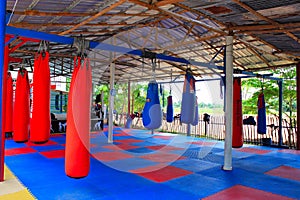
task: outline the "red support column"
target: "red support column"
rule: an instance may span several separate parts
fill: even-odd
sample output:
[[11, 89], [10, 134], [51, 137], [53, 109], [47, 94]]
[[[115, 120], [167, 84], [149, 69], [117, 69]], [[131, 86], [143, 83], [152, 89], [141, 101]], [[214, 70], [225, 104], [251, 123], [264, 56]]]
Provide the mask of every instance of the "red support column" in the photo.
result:
[[297, 150], [300, 150], [300, 62], [298, 62], [296, 66], [296, 72], [297, 76], [296, 74], [297, 88], [297, 127], [296, 131], [297, 129], [296, 135], [297, 133], [296, 137], [297, 141], [296, 146]]
[[[7, 82], [6, 80], [8, 68], [8, 64], [9, 50], [8, 46], [5, 46], [4, 49], [4, 53], [3, 72], [0, 73], [3, 73], [2, 85], [2, 118], [1, 122], [2, 124], [0, 132], [1, 131], [0, 144], [1, 142], [0, 149], [0, 182], [4, 181], [4, 160], [5, 134], [4, 130], [5, 118], [4, 119], [6, 108], [6, 90]], [[5, 38], [5, 42], [7, 42], [8, 38]]]

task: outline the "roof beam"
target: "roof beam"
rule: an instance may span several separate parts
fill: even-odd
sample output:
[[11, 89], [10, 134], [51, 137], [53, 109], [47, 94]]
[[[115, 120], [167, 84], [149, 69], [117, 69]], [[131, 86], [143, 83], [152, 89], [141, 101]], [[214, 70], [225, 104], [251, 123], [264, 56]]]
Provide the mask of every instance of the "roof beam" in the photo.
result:
[[182, 20], [195, 24], [199, 25], [203, 27], [208, 30], [213, 31], [222, 35], [227, 35], [227, 33], [220, 29], [216, 27], [213, 27], [209, 25], [198, 20], [187, 17], [183, 15], [181, 15], [177, 13], [170, 11], [166, 9], [159, 8], [160, 11], [166, 14], [176, 18], [180, 18]]
[[[87, 17], [96, 15], [97, 13], [92, 12], [90, 13], [64, 12], [47, 12], [35, 10], [26, 10], [24, 11], [14, 11], [14, 14], [18, 15], [31, 16], [41, 16], [66, 17]], [[156, 14], [144, 13], [106, 13], [102, 15], [105, 16], [113, 16], [130, 17], [139, 16], [143, 17], [147, 17], [155, 15]]]
[[115, 8], [121, 5], [127, 1], [125, 0], [121, 0], [104, 9], [99, 12], [91, 17], [90, 17], [87, 19], [78, 24], [71, 28], [65, 31], [64, 31], [58, 35], [65, 35], [78, 28], [92, 21], [106, 13]]
[[300, 22], [295, 22], [293, 23], [288, 23], [275, 25], [273, 24], [255, 25], [246, 25], [234, 26], [230, 26], [226, 29], [233, 31], [233, 30], [244, 31], [255, 31], [266, 30], [275, 29], [283, 31], [282, 29], [287, 29], [299, 28], [300, 26]]
[[[263, 20], [268, 22], [273, 25], [277, 26], [281, 26], [279, 25], [281, 24], [261, 14], [253, 9], [249, 6], [239, 0], [231, 0], [235, 3], [239, 5], [250, 12], [251, 13], [257, 17]], [[288, 31], [285, 31], [284, 33], [299, 43], [300, 43], [300, 42], [299, 38], [292, 33]]]
[[[76, 23], [52, 23], [40, 24], [36, 23], [32, 24], [31, 23], [27, 23], [21, 22], [23, 23], [10, 23], [10, 26], [12, 26], [20, 28], [36, 28], [37, 26], [42, 27], [62, 27], [71, 26], [75, 26], [78, 24]], [[82, 26], [96, 27], [103, 26], [124, 26], [131, 25], [133, 24], [128, 24], [124, 22], [115, 24], [105, 23], [88, 23]]]
[[163, 0], [161, 1], [155, 3], [155, 4], [157, 7], [164, 6], [170, 4], [181, 2], [184, 0]]

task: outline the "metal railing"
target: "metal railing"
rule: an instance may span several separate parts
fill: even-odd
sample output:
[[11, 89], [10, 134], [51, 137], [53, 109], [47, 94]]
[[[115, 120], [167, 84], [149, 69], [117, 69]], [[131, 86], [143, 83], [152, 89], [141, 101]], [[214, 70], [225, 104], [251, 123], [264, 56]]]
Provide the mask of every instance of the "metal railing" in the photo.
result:
[[[279, 137], [278, 133], [279, 127], [279, 118], [274, 116], [267, 116], [267, 134], [257, 134], [257, 125], [243, 125], [243, 135], [244, 143], [247, 143], [259, 145], [266, 145], [279, 146]], [[221, 140], [225, 140], [225, 119], [224, 115], [214, 115], [210, 116], [210, 122], [204, 121], [203, 119], [203, 115], [199, 115], [199, 124], [191, 127], [191, 135], [198, 137], [204, 137], [212, 139]], [[296, 127], [292, 127], [289, 122], [284, 118], [281, 123], [282, 123], [282, 147], [290, 148], [292, 149], [296, 148]], [[169, 123], [164, 120], [161, 127], [159, 131], [166, 132], [174, 133], [185, 134], [187, 129], [187, 125], [180, 122], [179, 118], [175, 118], [173, 122]], [[134, 118], [132, 122], [132, 127], [137, 128], [144, 129], [142, 122], [142, 118]], [[125, 125], [126, 121], [126, 115], [120, 115], [116, 124], [121, 125]], [[267, 140], [270, 143], [266, 143]], [[244, 116], [245, 118], [249, 116]]]

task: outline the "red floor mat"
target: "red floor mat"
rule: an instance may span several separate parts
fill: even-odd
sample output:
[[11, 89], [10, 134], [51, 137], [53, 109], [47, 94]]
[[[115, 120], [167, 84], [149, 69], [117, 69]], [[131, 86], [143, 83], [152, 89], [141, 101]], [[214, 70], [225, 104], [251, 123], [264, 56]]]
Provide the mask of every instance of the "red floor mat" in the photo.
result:
[[127, 143], [143, 142], [145, 142], [143, 140], [131, 139], [126, 139], [122, 140], [114, 140], [114, 142]]
[[107, 149], [119, 151], [120, 150], [126, 150], [138, 148], [137, 146], [133, 146], [129, 144], [120, 144], [116, 145], [107, 145], [102, 147]]
[[163, 162], [168, 163], [173, 162], [177, 160], [181, 160], [186, 159], [186, 157], [175, 154], [168, 153], [162, 152], [157, 153], [150, 154], [144, 155], [139, 157], [150, 160], [156, 162]]
[[65, 150], [54, 150], [50, 151], [40, 152], [41, 155], [45, 156], [45, 157], [50, 159], [55, 158], [64, 158], [65, 156]]
[[265, 154], [271, 152], [271, 150], [265, 150], [252, 148], [246, 147], [236, 150], [238, 151], [248, 153], [261, 154]]
[[291, 200], [291, 198], [286, 197], [263, 191], [252, 188], [246, 187], [241, 185], [237, 185], [230, 188], [217, 193], [208, 197], [202, 199], [205, 200], [249, 200], [253, 199], [258, 200], [265, 200], [269, 199], [276, 200]]
[[51, 140], [47, 141], [46, 143], [40, 144], [36, 144], [31, 142], [27, 142], [26, 145], [31, 146], [44, 146], [57, 145], [58, 143]]
[[212, 146], [216, 144], [218, 142], [210, 142], [200, 141], [197, 141], [193, 142], [189, 142], [187, 143], [192, 144], [204, 146]]
[[285, 149], [284, 149], [280, 150], [277, 152], [286, 153], [298, 155], [300, 155], [300, 150]]
[[174, 138], [174, 136], [166, 136], [156, 135], [152, 137], [161, 139], [170, 140]]
[[148, 149], [155, 150], [172, 151], [170, 150], [183, 150], [183, 148], [176, 147], [172, 146], [164, 145], [157, 145], [155, 146], [147, 146]]
[[276, 168], [265, 173], [266, 174], [276, 176], [293, 180], [300, 181], [300, 169], [295, 168], [287, 166], [281, 166], [277, 168]]
[[22, 154], [33, 153], [37, 152], [37, 151], [29, 147], [25, 147], [21, 148], [14, 148], [5, 150], [5, 156], [9, 156]]
[[156, 182], [164, 182], [177, 178], [191, 174], [192, 174], [192, 172], [172, 166], [167, 166], [167, 167], [160, 169], [156, 171], [143, 173], [137, 173], [137, 175], [138, 175], [153, 181]]
[[114, 136], [129, 136], [129, 134], [122, 132], [118, 133], [115, 133]]
[[104, 161], [109, 161], [120, 160], [134, 157], [132, 156], [131, 155], [120, 152], [100, 152], [98, 153], [92, 154], [93, 157], [99, 160]]

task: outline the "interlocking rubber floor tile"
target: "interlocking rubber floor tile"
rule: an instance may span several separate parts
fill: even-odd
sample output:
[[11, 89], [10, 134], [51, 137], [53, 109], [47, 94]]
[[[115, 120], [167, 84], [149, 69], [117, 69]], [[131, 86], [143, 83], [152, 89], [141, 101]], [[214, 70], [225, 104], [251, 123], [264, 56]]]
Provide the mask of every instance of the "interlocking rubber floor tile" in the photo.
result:
[[177, 160], [181, 160], [186, 159], [186, 157], [175, 154], [173, 154], [162, 152], [156, 152], [156, 153], [144, 155], [139, 157], [146, 159], [151, 160], [155, 162], [166, 162], [168, 163], [173, 162]]
[[285, 149], [280, 149], [282, 150], [278, 150], [278, 152], [291, 154], [300, 155], [300, 151], [299, 150]]
[[205, 200], [249, 200], [253, 199], [258, 200], [264, 200], [268, 199], [277, 200], [292, 200], [292, 198], [290, 198], [283, 196], [264, 191], [244, 186], [240, 185], [236, 185], [232, 187], [205, 198], [202, 199]]
[[128, 154], [116, 151], [117, 152], [102, 152], [93, 154], [92, 156], [97, 159], [103, 161], [111, 161], [125, 159], [134, 157], [133, 156]]
[[38, 144], [30, 142], [25, 143], [29, 146], [46, 146], [55, 145], [58, 143], [51, 140], [50, 140], [48, 141], [47, 142], [42, 144]]
[[288, 166], [281, 166], [277, 168], [269, 171], [264, 174], [266, 174], [276, 176], [293, 180], [300, 181], [300, 169], [295, 168]]
[[164, 182], [177, 178], [191, 174], [192, 174], [192, 172], [182, 169], [172, 166], [168, 166], [166, 167], [165, 167], [156, 171], [143, 173], [139, 173], [136, 175], [138, 175], [158, 183]]
[[155, 146], [149, 146], [146, 148], [153, 150], [161, 150], [165, 151], [178, 150], [183, 150], [183, 148], [176, 147], [167, 145], [157, 145]]
[[271, 152], [271, 150], [265, 150], [253, 148], [247, 147], [242, 148], [237, 150], [238, 151], [249, 153], [260, 154], [260, 155], [265, 154]]
[[40, 154], [41, 154], [47, 158], [64, 158], [65, 156], [65, 150], [52, 150], [54, 151], [50, 151], [40, 152]]
[[14, 148], [5, 150], [5, 156], [10, 156], [22, 154], [34, 153], [37, 152], [37, 151], [29, 147], [23, 147], [19, 148]]

